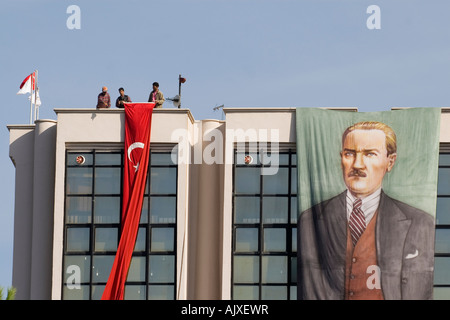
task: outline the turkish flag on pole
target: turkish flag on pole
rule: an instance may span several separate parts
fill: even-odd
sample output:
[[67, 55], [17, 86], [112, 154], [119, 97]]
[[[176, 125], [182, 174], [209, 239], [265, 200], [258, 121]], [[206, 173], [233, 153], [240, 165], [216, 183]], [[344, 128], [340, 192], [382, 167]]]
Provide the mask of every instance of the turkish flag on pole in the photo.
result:
[[152, 114], [155, 103], [124, 103], [125, 117], [125, 136], [123, 194], [123, 203], [121, 221], [121, 235], [115, 259], [104, 291], [102, 296], [102, 300], [123, 300], [125, 283], [130, 265], [138, 230], [142, 208], [148, 170], [151, 124]]
[[27, 76], [23, 81], [20, 86], [20, 90], [16, 93], [19, 94], [24, 94], [29, 93], [31, 94], [35, 89], [35, 72], [33, 72], [33, 73]]

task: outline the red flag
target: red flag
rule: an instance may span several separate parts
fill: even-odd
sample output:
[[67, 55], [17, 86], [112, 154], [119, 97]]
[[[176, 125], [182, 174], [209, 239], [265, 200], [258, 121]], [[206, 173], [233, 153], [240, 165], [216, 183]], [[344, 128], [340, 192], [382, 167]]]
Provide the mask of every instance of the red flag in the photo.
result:
[[127, 276], [136, 240], [142, 207], [148, 169], [151, 125], [152, 113], [155, 103], [124, 103], [125, 117], [125, 141], [124, 158], [123, 204], [121, 220], [122, 231], [115, 259], [104, 291], [102, 296], [102, 300], [123, 300], [125, 283]]

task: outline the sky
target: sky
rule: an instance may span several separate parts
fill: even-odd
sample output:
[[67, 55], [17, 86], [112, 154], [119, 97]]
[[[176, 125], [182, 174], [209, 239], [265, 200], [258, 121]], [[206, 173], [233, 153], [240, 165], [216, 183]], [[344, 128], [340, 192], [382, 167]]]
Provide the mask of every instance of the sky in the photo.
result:
[[[22, 80], [34, 70], [38, 70], [38, 85], [42, 102], [39, 119], [56, 119], [55, 108], [95, 108], [97, 96], [103, 86], [107, 86], [113, 100], [118, 96], [118, 88], [122, 86], [134, 102], [146, 102], [153, 82], [157, 81], [166, 98], [174, 97], [178, 92], [178, 75], [187, 78], [182, 87], [181, 107], [190, 109], [195, 119], [224, 119], [223, 112], [213, 110], [216, 106], [235, 107], [356, 107], [362, 112], [389, 110], [393, 107], [448, 107], [450, 96], [450, 1], [442, 0], [214, 0], [0, 0], [0, 89], [2, 100], [0, 122], [0, 194], [2, 206], [0, 213], [0, 286], [6, 287], [12, 285], [12, 269], [15, 168], [9, 157], [9, 132], [6, 125], [29, 124], [30, 105], [26, 95], [16, 95]], [[69, 9], [73, 4], [79, 8], [79, 15]], [[165, 101], [164, 108], [173, 108], [171, 101]], [[372, 5], [376, 5], [379, 11], [366, 11]], [[79, 28], [70, 28], [75, 22], [79, 22]]]

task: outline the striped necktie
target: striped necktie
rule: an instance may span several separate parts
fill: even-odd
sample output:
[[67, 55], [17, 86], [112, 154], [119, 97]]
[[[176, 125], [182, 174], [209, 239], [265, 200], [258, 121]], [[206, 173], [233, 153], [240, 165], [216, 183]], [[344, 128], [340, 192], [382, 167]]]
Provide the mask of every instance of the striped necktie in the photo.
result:
[[349, 225], [350, 230], [353, 244], [355, 246], [358, 240], [366, 228], [365, 217], [361, 209], [362, 200], [361, 199], [357, 199], [354, 203], [353, 205], [353, 209], [350, 216]]

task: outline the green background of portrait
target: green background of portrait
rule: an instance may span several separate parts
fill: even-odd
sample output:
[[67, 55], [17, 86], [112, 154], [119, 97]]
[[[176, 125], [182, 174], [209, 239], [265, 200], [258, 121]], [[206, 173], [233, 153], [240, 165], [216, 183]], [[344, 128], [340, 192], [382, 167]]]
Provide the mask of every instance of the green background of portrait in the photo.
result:
[[313, 205], [337, 195], [346, 190], [342, 175], [340, 155], [342, 140], [342, 135], [346, 128], [360, 121], [377, 121], [387, 124], [395, 131], [397, 138], [397, 159], [392, 171], [386, 174], [383, 181], [383, 190], [391, 197], [423, 210], [435, 217], [436, 205], [439, 150], [440, 119], [441, 113], [440, 108], [413, 108], [389, 111], [375, 112], [357, 112], [330, 110], [315, 108], [296, 108], [296, 125], [298, 180], [298, 210], [299, 214]]

